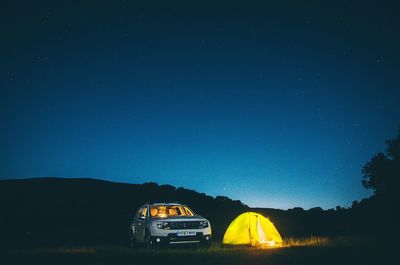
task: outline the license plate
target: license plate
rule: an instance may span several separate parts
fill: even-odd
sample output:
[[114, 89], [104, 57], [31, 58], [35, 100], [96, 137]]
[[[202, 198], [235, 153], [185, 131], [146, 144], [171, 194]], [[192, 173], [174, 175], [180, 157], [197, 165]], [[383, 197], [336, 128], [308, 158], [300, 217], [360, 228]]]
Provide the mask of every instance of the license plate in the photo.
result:
[[177, 234], [177, 236], [192, 236], [196, 235], [196, 232], [194, 231], [178, 231]]

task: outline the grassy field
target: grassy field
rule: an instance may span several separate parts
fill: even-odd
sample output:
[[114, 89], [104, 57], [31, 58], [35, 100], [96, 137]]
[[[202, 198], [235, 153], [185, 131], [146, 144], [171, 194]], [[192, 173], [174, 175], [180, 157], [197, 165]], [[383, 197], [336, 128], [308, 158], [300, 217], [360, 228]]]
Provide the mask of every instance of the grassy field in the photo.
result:
[[215, 242], [209, 249], [183, 248], [149, 249], [109, 246], [66, 247], [23, 249], [4, 249], [0, 251], [1, 264], [7, 265], [16, 264], [72, 264], [76, 265], [85, 264], [99, 265], [106, 264], [193, 264], [208, 264], [212, 265], [223, 264], [317, 264], [376, 264], [393, 263], [399, 260], [395, 252], [396, 248], [393, 244], [385, 244], [376, 239], [344, 238], [338, 238], [334, 239], [313, 237], [305, 239], [286, 239], [287, 244], [282, 248], [260, 249], [244, 247], [224, 247]]

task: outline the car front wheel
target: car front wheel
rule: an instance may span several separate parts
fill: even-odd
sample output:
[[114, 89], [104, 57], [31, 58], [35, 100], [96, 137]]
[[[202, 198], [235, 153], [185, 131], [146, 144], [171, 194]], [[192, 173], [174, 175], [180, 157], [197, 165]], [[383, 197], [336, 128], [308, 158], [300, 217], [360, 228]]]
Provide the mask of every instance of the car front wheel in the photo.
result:
[[136, 246], [137, 242], [136, 237], [131, 228], [129, 231], [129, 243], [131, 247]]
[[150, 232], [147, 230], [146, 230], [144, 239], [144, 243], [146, 248], [150, 248], [154, 245], [153, 244]]
[[207, 249], [211, 246], [211, 242], [208, 240], [209, 241], [204, 241], [200, 243], [200, 247], [206, 249]]

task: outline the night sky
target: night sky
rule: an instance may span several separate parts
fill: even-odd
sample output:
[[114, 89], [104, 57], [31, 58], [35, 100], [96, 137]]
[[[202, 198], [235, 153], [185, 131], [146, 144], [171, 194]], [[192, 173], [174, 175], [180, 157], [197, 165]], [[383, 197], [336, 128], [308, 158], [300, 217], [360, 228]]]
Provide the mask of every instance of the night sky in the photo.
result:
[[355, 200], [371, 196], [361, 185], [361, 168], [376, 153], [385, 149], [384, 141], [396, 137], [400, 123], [400, 49], [400, 20], [395, 2], [367, 1], [275, 1], [241, 1], [183, 2], [113, 1], [72, 1], [15, 1], [3, 2], [0, 13], [1, 47], [0, 80], [0, 179], [36, 177], [84, 177], [131, 183], [155, 182], [188, 188], [215, 196], [221, 195], [240, 200], [248, 205], [286, 209], [297, 206], [305, 208], [320, 206], [326, 209], [339, 205], [347, 207]]

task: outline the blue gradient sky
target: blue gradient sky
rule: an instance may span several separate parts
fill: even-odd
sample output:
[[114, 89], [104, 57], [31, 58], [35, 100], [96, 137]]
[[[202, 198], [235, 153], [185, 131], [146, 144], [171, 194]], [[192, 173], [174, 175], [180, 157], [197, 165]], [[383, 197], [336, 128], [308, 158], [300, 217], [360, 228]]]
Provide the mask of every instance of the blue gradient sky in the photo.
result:
[[384, 149], [384, 141], [395, 137], [400, 123], [399, 58], [399, 19], [390, 3], [362, 4], [347, 2], [331, 4], [311, 2], [307, 5], [294, 2], [271, 4], [260, 1], [235, 1], [194, 4], [179, 2], [135, 4], [122, 1], [73, 3], [32, 2], [23, 7], [9, 4], [1, 17], [2, 31], [0, 77], [0, 175], [1, 179], [51, 176], [97, 178], [130, 183], [156, 182], [189, 188], [212, 195], [223, 195], [240, 200], [249, 205], [275, 208], [351, 206], [352, 201], [371, 195], [361, 185], [361, 167], [376, 153]]

